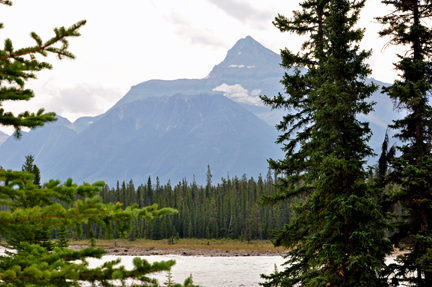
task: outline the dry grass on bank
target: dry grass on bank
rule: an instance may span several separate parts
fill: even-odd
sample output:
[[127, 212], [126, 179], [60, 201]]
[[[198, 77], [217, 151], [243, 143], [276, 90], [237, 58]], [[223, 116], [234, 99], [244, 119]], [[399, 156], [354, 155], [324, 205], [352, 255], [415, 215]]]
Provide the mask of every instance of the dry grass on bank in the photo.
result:
[[[168, 244], [168, 239], [159, 240], [137, 239], [134, 241], [130, 241], [125, 239], [105, 240], [98, 239], [95, 244], [99, 247], [114, 247], [114, 241], [118, 247], [136, 248], [143, 249], [155, 249], [159, 250], [168, 249], [194, 249], [217, 250], [239, 250], [262, 251], [274, 251], [276, 250], [281, 251], [285, 250], [281, 247], [275, 248], [269, 240], [254, 240], [249, 243], [245, 241], [226, 239], [209, 239], [211, 240], [203, 239], [181, 239], [174, 244]], [[69, 245], [89, 245], [89, 240], [82, 240], [80, 241], [70, 241]]]

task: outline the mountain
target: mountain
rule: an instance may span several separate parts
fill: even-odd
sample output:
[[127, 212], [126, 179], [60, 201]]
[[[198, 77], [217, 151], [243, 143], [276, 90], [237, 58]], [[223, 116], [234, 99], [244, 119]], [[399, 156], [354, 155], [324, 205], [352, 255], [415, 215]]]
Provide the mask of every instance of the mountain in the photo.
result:
[[[149, 97], [169, 96], [177, 93], [186, 94], [195, 94], [206, 93], [223, 95], [239, 103], [246, 109], [273, 127], [278, 124], [287, 111], [283, 110], [273, 110], [263, 105], [259, 98], [259, 95], [273, 96], [285, 90], [280, 82], [285, 72], [280, 66], [281, 56], [266, 48], [249, 36], [237, 41], [235, 45], [228, 51], [224, 60], [213, 68], [206, 78], [200, 79], [154, 80], [150, 80], [131, 87], [130, 91], [113, 107]], [[401, 116], [393, 110], [393, 104], [387, 95], [381, 93], [381, 88], [371, 96], [370, 101], [376, 102], [375, 111], [366, 116], [359, 116], [360, 119], [369, 121], [373, 134], [370, 143], [375, 151], [379, 153], [387, 125]], [[367, 79], [367, 82], [373, 82], [381, 87], [390, 85], [374, 79]], [[370, 158], [368, 164], [375, 164], [376, 159]], [[395, 134], [390, 130], [389, 135]]]
[[[243, 91], [253, 102], [253, 98], [257, 99], [259, 94], [266, 93], [270, 95], [276, 94], [281, 91], [283, 87], [279, 82], [281, 79], [284, 71], [279, 64], [281, 60], [279, 55], [266, 48], [249, 36], [240, 40], [228, 51], [224, 61], [214, 67], [207, 77], [200, 79], [154, 80], [147, 81], [137, 85], [133, 86], [130, 90], [114, 107], [148, 97], [169, 96], [179, 93], [186, 94], [197, 94], [201, 93], [218, 94], [228, 93], [228, 97], [233, 94], [228, 90], [235, 90], [235, 85], [237, 85], [237, 92]], [[256, 101], [257, 105], [262, 105], [262, 104]], [[221, 87], [224, 83], [227, 87]], [[248, 91], [240, 90], [242, 88]]]
[[104, 180], [112, 185], [118, 179], [132, 179], [136, 182], [145, 183], [150, 175], [153, 179], [157, 176], [164, 182], [171, 180], [176, 183], [185, 177], [191, 180], [194, 174], [198, 182], [205, 182], [207, 165], [210, 165], [214, 178], [218, 180], [229, 172], [232, 176], [245, 174], [256, 177], [261, 173], [266, 173], [267, 159], [271, 157], [280, 157], [282, 154], [279, 148], [273, 143], [277, 135], [268, 125], [236, 103], [220, 95], [201, 94], [192, 96], [176, 95], [169, 97], [152, 97], [119, 106], [112, 109], [101, 119], [82, 132], [64, 147], [65, 152], [56, 155], [40, 166], [47, 177], [64, 179], [70, 177], [89, 182]]
[[275, 95], [284, 89], [280, 81], [285, 71], [280, 66], [281, 59], [279, 55], [266, 48], [249, 36], [245, 38], [238, 40], [236, 44], [228, 51], [224, 60], [219, 64], [214, 67], [207, 77], [199, 79], [157, 80], [150, 80], [131, 87], [130, 91], [120, 100], [113, 106], [115, 107], [149, 97], [170, 96], [174, 94], [200, 94], [202, 93], [223, 95], [239, 103], [245, 103], [244, 107], [249, 110], [249, 108], [255, 108], [252, 112], [272, 126], [279, 122], [283, 113], [275, 110], [270, 116], [271, 110], [269, 107], [265, 107], [259, 99], [259, 95]]
[[10, 135], [8, 135], [5, 133], [1, 131], [0, 132], [0, 146], [6, 141], [9, 136]]
[[91, 116], [84, 117], [78, 118], [75, 122], [70, 124], [71, 125], [67, 126], [74, 130], [78, 134], [85, 130], [86, 128], [95, 122], [96, 122], [105, 115], [103, 114], [100, 115], [91, 117]]
[[8, 169], [20, 170], [25, 160], [25, 156], [31, 154], [35, 157], [35, 163], [44, 162], [53, 155], [63, 152], [63, 147], [78, 135], [72, 128], [72, 124], [68, 119], [58, 116], [57, 117], [57, 121], [55, 122], [45, 124], [44, 127], [35, 129], [28, 132], [22, 131], [23, 135], [21, 140], [18, 140], [13, 137], [9, 137], [0, 147], [0, 165]]
[[[95, 117], [82, 117], [73, 123], [59, 116], [58, 121], [24, 134], [21, 142], [9, 137], [0, 147], [0, 165], [6, 168], [20, 169], [26, 155], [33, 154], [41, 171], [43, 181], [51, 178], [64, 180], [71, 176], [76, 182], [104, 180], [111, 186], [118, 180], [133, 180], [137, 183], [144, 183], [150, 175], [153, 179], [158, 175], [163, 183], [170, 179], [174, 183], [186, 178], [191, 180], [194, 174], [198, 183], [205, 183], [207, 165], [210, 165], [214, 180], [218, 181], [222, 177], [246, 174], [252, 176], [267, 172], [267, 158], [278, 159], [284, 157], [280, 145], [273, 144], [278, 135], [274, 127], [289, 110], [272, 110], [261, 103], [259, 95], [272, 96], [284, 91], [280, 81], [284, 73], [279, 64], [281, 57], [249, 37], [240, 40], [228, 51], [224, 61], [214, 67], [204, 79], [152, 80], [133, 86], [126, 95], [105, 113]], [[359, 119], [369, 121], [374, 134], [369, 143], [378, 154], [388, 124], [399, 115], [394, 112], [389, 98], [377, 91], [370, 100], [376, 102], [375, 111], [368, 115], [359, 115]], [[370, 158], [368, 164], [375, 164], [378, 158]], [[367, 79], [379, 85], [388, 85], [372, 79]]]

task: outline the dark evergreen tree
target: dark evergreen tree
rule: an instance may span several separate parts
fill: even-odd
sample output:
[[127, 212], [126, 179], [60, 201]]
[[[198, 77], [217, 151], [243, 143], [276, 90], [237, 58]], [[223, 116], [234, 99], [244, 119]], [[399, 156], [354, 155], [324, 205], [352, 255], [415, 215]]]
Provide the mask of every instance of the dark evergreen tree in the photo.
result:
[[117, 202], [121, 202], [121, 198], [120, 187], [118, 179], [117, 182], [115, 194], [115, 201]]
[[385, 138], [382, 145], [382, 150], [378, 163], [378, 176], [380, 177], [384, 177], [387, 173], [390, 162], [395, 156], [396, 151], [396, 147], [393, 145], [389, 150], [388, 148], [389, 140], [388, 133], [386, 130], [385, 137]]
[[38, 167], [35, 165], [34, 164], [33, 170], [32, 172], [34, 176], [33, 180], [33, 184], [39, 188], [42, 188], [40, 181], [41, 179], [40, 175], [40, 171]]
[[151, 237], [151, 239], [155, 240], [159, 240], [162, 239], [161, 228], [161, 222], [160, 220], [156, 220], [152, 222]]
[[135, 241], [135, 240], [137, 237], [137, 229], [138, 231], [137, 223], [137, 219], [132, 219], [129, 224], [130, 226], [130, 230], [128, 232], [128, 237], [129, 241]]
[[384, 27], [379, 36], [390, 38], [388, 44], [400, 46], [406, 48], [406, 52], [398, 56], [400, 61], [394, 64], [395, 68], [400, 71], [400, 79], [395, 81], [391, 86], [383, 88], [383, 92], [388, 94], [395, 104], [395, 108], [406, 113], [406, 117], [395, 121], [389, 127], [399, 132], [394, 136], [402, 141], [403, 145], [398, 148], [403, 154], [392, 161], [394, 170], [391, 175], [393, 182], [400, 184], [401, 190], [394, 194], [393, 199], [403, 206], [405, 213], [401, 220], [397, 222], [397, 228], [392, 240], [398, 247], [406, 247], [409, 252], [399, 257], [398, 264], [391, 265], [392, 283], [395, 287], [405, 282], [411, 285], [420, 286], [432, 286], [432, 172], [431, 144], [432, 138], [432, 108], [430, 104], [430, 95], [432, 79], [432, 65], [430, 61], [432, 54], [432, 30], [430, 24], [430, 18], [432, 14], [432, 3], [428, 0], [395, 0], [381, 2], [391, 7], [392, 12], [382, 17], [377, 18]]
[[211, 173], [210, 165], [208, 165], [207, 168], [206, 178], [207, 186], [210, 187], [212, 182], [212, 177], [213, 177]]
[[30, 173], [34, 175], [34, 177], [32, 181], [38, 188], [41, 188], [40, 181], [40, 171], [38, 167], [34, 164], [35, 159], [33, 155], [29, 155], [25, 156], [25, 162], [22, 167], [22, 171], [25, 171]]
[[285, 158], [281, 160], [269, 160], [270, 166], [279, 176], [277, 183], [279, 191], [276, 195], [264, 197], [264, 201], [273, 204], [281, 200], [300, 199], [299, 203], [294, 206], [295, 216], [291, 223], [275, 233], [274, 244], [288, 249], [286, 270], [265, 277], [269, 281], [263, 285], [300, 286], [387, 286], [386, 279], [381, 277], [385, 257], [392, 249], [390, 242], [383, 238], [379, 231], [386, 227], [383, 213], [376, 199], [380, 196], [380, 190], [370, 188], [365, 182], [367, 174], [364, 169], [365, 158], [374, 154], [367, 143], [371, 135], [368, 123], [357, 120], [357, 114], [368, 114], [373, 108], [373, 104], [366, 101], [378, 87], [373, 84], [366, 84], [365, 79], [371, 71], [364, 62], [370, 55], [371, 51], [360, 51], [358, 46], [365, 30], [354, 28], [365, 1], [339, 0], [307, 0], [300, 3], [302, 11], [295, 11], [291, 20], [279, 15], [274, 23], [281, 31], [309, 35], [309, 39], [302, 46], [303, 53], [294, 54], [287, 49], [281, 52], [283, 66], [287, 69], [295, 68], [292, 75], [286, 73], [282, 81], [285, 87], [286, 97], [281, 94], [272, 98], [262, 97], [265, 103], [273, 108], [284, 108], [289, 112], [277, 127], [283, 134], [279, 136], [278, 143], [284, 144]]
[[149, 202], [145, 204], [150, 204], [154, 202], [153, 190], [150, 176], [149, 176], [147, 184], [147, 194], [149, 195], [148, 199], [149, 197]]
[[22, 171], [25, 171], [31, 173], [33, 172], [34, 162], [34, 156], [32, 155], [28, 155], [26, 156], [25, 157], [25, 162], [22, 166]]
[[193, 228], [192, 223], [193, 222], [189, 221], [188, 228], [187, 233], [188, 231], [187, 236], [189, 238], [193, 238]]

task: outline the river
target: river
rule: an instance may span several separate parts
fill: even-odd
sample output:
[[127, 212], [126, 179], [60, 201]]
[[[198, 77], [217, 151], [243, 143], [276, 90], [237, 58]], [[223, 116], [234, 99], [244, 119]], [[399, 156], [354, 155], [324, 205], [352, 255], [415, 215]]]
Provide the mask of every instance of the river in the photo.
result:
[[[281, 256], [259, 256], [237, 257], [213, 257], [166, 255], [156, 255], [152, 256], [140, 256], [146, 259], [151, 263], [158, 261], [175, 260], [177, 264], [172, 267], [172, 271], [173, 280], [177, 283], [182, 283], [192, 273], [194, 284], [206, 287], [260, 286], [258, 282], [265, 282], [260, 277], [261, 273], [269, 274], [274, 271], [274, 264], [277, 264], [278, 270], [282, 270], [281, 264], [285, 261]], [[103, 262], [116, 259], [118, 257], [112, 255], [105, 256], [101, 259], [89, 259], [90, 267], [95, 267], [99, 265]], [[128, 269], [133, 267], [132, 261], [135, 256], [121, 256], [123, 265]], [[167, 272], [162, 272], [151, 277], [158, 279], [159, 283], [165, 283]]]
[[[151, 263], [159, 261], [175, 260], [177, 264], [172, 267], [172, 272], [173, 280], [177, 283], [182, 283], [192, 273], [194, 284], [206, 287], [226, 287], [249, 286], [258, 287], [260, 282], [265, 282], [260, 278], [260, 274], [271, 274], [274, 270], [274, 264], [277, 265], [278, 270], [284, 270], [283, 265], [284, 259], [279, 256], [256, 256], [234, 257], [215, 257], [193, 256], [163, 255], [154, 255], [150, 256], [138, 256], [147, 260]], [[108, 255], [100, 259], [91, 258], [87, 259], [91, 268], [99, 266], [104, 262], [114, 260], [119, 257], [123, 258], [121, 264], [131, 270], [133, 265], [132, 260], [137, 256], [122, 256]], [[163, 287], [166, 280], [167, 272], [160, 272], [149, 277], [157, 279]], [[389, 257], [387, 263], [394, 260], [394, 258]]]

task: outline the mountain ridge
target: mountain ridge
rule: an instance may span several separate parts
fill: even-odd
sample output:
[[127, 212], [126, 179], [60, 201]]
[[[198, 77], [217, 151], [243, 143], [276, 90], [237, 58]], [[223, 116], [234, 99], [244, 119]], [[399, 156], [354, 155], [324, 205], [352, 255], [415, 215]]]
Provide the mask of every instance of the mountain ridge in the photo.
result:
[[[245, 173], [252, 176], [267, 172], [267, 158], [283, 158], [282, 145], [276, 145], [277, 132], [274, 127], [288, 111], [271, 109], [262, 105], [258, 96], [262, 94], [273, 96], [284, 90], [281, 81], [284, 71], [279, 64], [280, 56], [260, 44], [249, 36], [240, 40], [228, 51], [224, 61], [214, 66], [208, 76], [202, 79], [152, 80], [133, 86], [127, 94], [105, 113], [94, 117], [81, 117], [73, 123], [59, 116], [58, 121], [24, 134], [20, 143], [9, 137], [0, 148], [0, 164], [6, 168], [20, 169], [26, 154], [36, 155], [35, 163], [40, 167], [43, 181], [52, 178], [64, 180], [69, 176], [78, 181], [94, 181], [105, 179], [111, 186], [115, 180], [136, 180], [142, 184], [150, 176], [166, 181], [170, 178], [173, 182], [196, 175], [197, 182], [204, 182], [208, 163], [216, 179], [228, 173], [239, 176]], [[359, 115], [359, 119], [369, 121], [374, 134], [369, 143], [378, 154], [388, 123], [399, 116], [390, 108], [392, 104], [389, 98], [377, 91], [370, 100], [377, 102], [376, 111], [368, 115]], [[372, 79], [366, 79], [382, 85], [389, 85]], [[377, 158], [369, 158], [369, 164], [374, 164]]]
[[[247, 37], [239, 40], [236, 43], [228, 52], [224, 60], [220, 63], [214, 66], [212, 70], [207, 77], [200, 79], [155, 80], [149, 80], [132, 86], [125, 96], [116, 103], [113, 108], [129, 102], [148, 97], [169, 96], [179, 93], [188, 95], [204, 93], [213, 94], [226, 94], [231, 91], [216, 90], [219, 86], [225, 84], [231, 87], [242, 82], [243, 93], [249, 96], [252, 91], [257, 90], [268, 95], [276, 94], [284, 88], [279, 82], [285, 72], [280, 66], [280, 56], [272, 51], [266, 48], [256, 41], [250, 36]], [[263, 107], [263, 109], [269, 111], [270, 109]], [[253, 96], [257, 98], [258, 94]]]
[[[145, 182], [148, 176], [157, 177], [164, 181], [178, 181], [184, 177], [191, 178], [195, 175], [198, 182], [204, 182], [207, 165], [210, 165], [216, 178], [224, 176], [228, 172], [232, 174], [244, 173], [255, 176], [266, 171], [266, 161], [269, 157], [282, 155], [277, 146], [272, 147], [276, 132], [272, 132], [264, 122], [236, 103], [220, 95], [178, 95], [168, 97], [151, 97], [112, 109], [103, 119], [86, 129], [64, 147], [69, 152], [52, 157], [50, 161], [40, 166], [49, 178], [64, 178], [69, 176], [86, 181], [104, 180], [111, 185], [115, 183], [112, 179], [132, 178], [135, 182]], [[147, 153], [139, 152], [142, 150], [151, 151]], [[262, 150], [269, 149], [268, 153]]]

